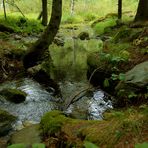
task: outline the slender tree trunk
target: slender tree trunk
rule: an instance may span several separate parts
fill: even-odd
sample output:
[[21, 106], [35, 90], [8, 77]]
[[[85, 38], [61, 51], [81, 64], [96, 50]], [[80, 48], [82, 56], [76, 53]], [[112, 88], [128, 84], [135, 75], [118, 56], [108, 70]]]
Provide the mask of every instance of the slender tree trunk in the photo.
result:
[[74, 13], [74, 0], [71, 0], [70, 7], [70, 13], [72, 17]]
[[48, 15], [47, 4], [47, 0], [42, 0], [42, 24], [45, 26], [47, 26], [48, 20]]
[[4, 16], [6, 20], [7, 18], [6, 13], [5, 0], [3, 0], [3, 4]]
[[118, 0], [118, 19], [121, 20], [122, 18], [122, 0]]
[[41, 36], [28, 51], [24, 57], [23, 62], [24, 66], [26, 69], [30, 67], [32, 67], [38, 64], [39, 61], [42, 60], [42, 57], [45, 52], [46, 51], [47, 51], [49, 46], [52, 42], [58, 31], [61, 20], [62, 12], [62, 0], [53, 0], [52, 5], [52, 12], [50, 21], [47, 27], [44, 32]]
[[136, 16], [135, 17], [135, 21], [147, 21], [148, 19], [148, 0], [139, 0], [139, 3]]

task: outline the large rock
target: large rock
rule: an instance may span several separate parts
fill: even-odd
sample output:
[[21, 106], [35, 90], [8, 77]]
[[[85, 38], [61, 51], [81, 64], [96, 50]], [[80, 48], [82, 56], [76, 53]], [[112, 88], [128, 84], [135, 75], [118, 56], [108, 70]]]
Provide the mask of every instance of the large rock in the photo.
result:
[[146, 88], [148, 85], [148, 61], [146, 61], [137, 65], [129, 71], [125, 73], [125, 80], [120, 82], [119, 83], [116, 87], [116, 94], [118, 97], [118, 105], [120, 104], [125, 105], [125, 103], [133, 103], [133, 101], [136, 102], [136, 98], [139, 98], [138, 95], [141, 94], [143, 95], [147, 93], [147, 88]]
[[12, 128], [12, 124], [16, 119], [16, 117], [3, 110], [0, 109], [0, 137], [6, 135]]
[[132, 69], [125, 74], [125, 80], [119, 83], [117, 87], [115, 88], [118, 89], [119, 89], [124, 86], [124, 84], [132, 85], [132, 86], [140, 88], [143, 88], [148, 85], [148, 61], [141, 63], [137, 65]]
[[7, 88], [5, 89], [4, 89], [1, 91], [0, 92], [1, 95], [5, 97], [8, 101], [15, 103], [20, 103], [24, 101], [25, 101], [27, 94], [24, 92], [20, 90], [16, 89]]

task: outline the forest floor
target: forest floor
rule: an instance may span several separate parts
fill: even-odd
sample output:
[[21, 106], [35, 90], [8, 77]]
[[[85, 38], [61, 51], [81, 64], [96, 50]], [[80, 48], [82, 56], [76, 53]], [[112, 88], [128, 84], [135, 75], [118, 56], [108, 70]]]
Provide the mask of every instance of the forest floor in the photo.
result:
[[[109, 111], [104, 114], [104, 120], [100, 121], [88, 121], [73, 119], [66, 117], [63, 113], [56, 111], [51, 112], [46, 114], [42, 119], [41, 124], [41, 128], [43, 133], [44, 141], [47, 147], [81, 147], [92, 148], [99, 147], [103, 148], [107, 147], [124, 148], [131, 148], [137, 145], [136, 148], [140, 148], [140, 146], [145, 145], [148, 140], [148, 111], [147, 100], [145, 104], [142, 103], [135, 106], [137, 107], [128, 106], [127, 108]], [[99, 55], [98, 52], [90, 52], [88, 55], [89, 58], [87, 62], [91, 63], [96, 68], [95, 69], [101, 65], [106, 69], [106, 66], [111, 67], [114, 67], [114, 72], [110, 69], [109, 73], [117, 75], [116, 76], [129, 70], [139, 63], [143, 62], [148, 60], [148, 41], [147, 37], [148, 33], [148, 29], [147, 26], [140, 26], [136, 24], [135, 26], [131, 26], [128, 24], [123, 25], [119, 26], [115, 26], [107, 27], [101, 35], [97, 34], [92, 38], [98, 38], [103, 40], [103, 46], [101, 50], [102, 55]], [[0, 81], [1, 83], [7, 80], [17, 79], [18, 78], [24, 76], [25, 72], [23, 67], [22, 60], [23, 56], [27, 49], [30, 45], [30, 41], [33, 42], [31, 37], [28, 43], [22, 39], [29, 34], [20, 34], [16, 33], [0, 32], [0, 66]], [[73, 25], [67, 28], [71, 30], [70, 33], [74, 28], [78, 28]], [[73, 35], [78, 38], [79, 31]], [[33, 38], [37, 39], [39, 35], [34, 35]], [[87, 33], [88, 26], [84, 29]], [[103, 59], [102, 62], [97, 62], [101, 60], [99, 59]], [[64, 29], [68, 27], [65, 24]], [[138, 143], [144, 143], [138, 146]], [[88, 31], [90, 35], [91, 37], [91, 32]], [[105, 64], [104, 61], [108, 61]], [[109, 66], [108, 63], [112, 63]]]

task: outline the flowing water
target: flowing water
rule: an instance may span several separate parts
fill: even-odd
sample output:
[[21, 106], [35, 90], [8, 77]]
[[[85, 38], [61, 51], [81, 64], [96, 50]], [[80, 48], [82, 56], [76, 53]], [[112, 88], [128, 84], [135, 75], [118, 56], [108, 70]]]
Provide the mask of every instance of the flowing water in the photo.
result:
[[52, 92], [50, 93], [45, 90], [40, 84], [30, 79], [25, 78], [17, 81], [7, 82], [3, 84], [0, 86], [0, 90], [4, 89], [5, 88], [15, 88], [23, 91], [27, 93], [27, 96], [25, 101], [19, 104], [15, 104], [8, 101], [2, 98], [4, 97], [0, 96], [0, 108], [6, 110], [17, 117], [18, 117], [17, 123], [15, 124], [21, 124], [26, 121], [28, 121], [39, 122], [44, 113], [45, 113], [54, 109], [55, 109], [54, 103], [51, 100], [53, 99], [52, 94]]
[[[20, 127], [23, 124], [27, 121], [31, 121], [33, 123], [39, 123], [42, 116], [47, 112], [52, 110], [57, 109], [59, 104], [55, 103], [55, 99], [52, 95], [52, 92], [48, 92], [38, 83], [32, 80], [32, 79], [25, 78], [20, 80], [10, 82], [6, 82], [0, 85], [0, 90], [4, 89], [5, 88], [14, 88], [19, 89], [27, 93], [27, 96], [25, 101], [19, 104], [15, 104], [10, 102], [6, 100], [1, 96], [0, 97], [0, 108], [6, 110], [12, 114], [18, 117], [18, 119], [14, 126], [14, 128]], [[70, 105], [65, 112], [71, 116], [76, 118], [90, 120], [102, 119], [102, 113], [107, 109], [112, 107], [111, 101], [105, 99], [105, 97], [104, 93], [100, 90], [94, 90], [96, 91], [91, 91], [88, 93], [84, 93], [80, 99], [76, 102]], [[86, 86], [86, 83], [82, 82], [71, 82], [67, 81], [67, 82], [60, 83], [61, 90], [65, 98], [69, 97], [76, 92], [80, 91], [80, 90]]]
[[[86, 76], [87, 66], [86, 62], [87, 58], [87, 54], [92, 52], [97, 51], [102, 47], [102, 42], [95, 39], [81, 41], [80, 39], [75, 39], [72, 37], [77, 36], [76, 32], [66, 30], [65, 34], [66, 34], [67, 38], [65, 39], [65, 43], [64, 47], [60, 47], [53, 45], [50, 46], [50, 51], [53, 61], [55, 67], [53, 76], [55, 80], [59, 80], [59, 84], [62, 92], [63, 100], [70, 98], [73, 95], [82, 90], [89, 85], [86, 82]], [[60, 102], [59, 104], [54, 101], [58, 99], [53, 97], [53, 92], [48, 92], [38, 83], [31, 79], [27, 78], [24, 78], [16, 81], [6, 82], [0, 85], [0, 90], [7, 88], [14, 88], [19, 89], [27, 93], [27, 97], [25, 101], [19, 104], [15, 104], [5, 100], [1, 95], [0, 98], [0, 108], [4, 109], [18, 117], [18, 119], [15, 124], [14, 128], [21, 125], [27, 121], [31, 121], [36, 123], [40, 122], [40, 120], [44, 113], [58, 108], [62, 108], [62, 104]], [[112, 108], [112, 104], [110, 100], [108, 100], [103, 91], [97, 89], [92, 91], [86, 92], [82, 94], [80, 92], [80, 98], [76, 102], [72, 104], [64, 111], [72, 117], [82, 119], [91, 120], [102, 119], [102, 113], [109, 108]], [[30, 43], [33, 38], [24, 38], [24, 42]], [[38, 38], [34, 38], [35, 41]]]

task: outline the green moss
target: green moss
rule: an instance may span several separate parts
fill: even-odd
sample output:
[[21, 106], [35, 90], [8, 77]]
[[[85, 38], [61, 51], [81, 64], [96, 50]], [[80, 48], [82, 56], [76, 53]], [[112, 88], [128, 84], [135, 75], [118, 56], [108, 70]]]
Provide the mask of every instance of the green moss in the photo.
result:
[[0, 22], [5, 25], [11, 28], [16, 32], [23, 33], [38, 33], [42, 31], [43, 30], [43, 26], [40, 23], [40, 22], [34, 19], [29, 19], [22, 17], [18, 16], [20, 17], [16, 16], [7, 16], [7, 20], [5, 20], [3, 16], [0, 16]]
[[[8, 148], [26, 148], [31, 146], [21, 143], [23, 144], [19, 143], [21, 144], [13, 144], [7, 147]], [[32, 148], [45, 148], [45, 145], [40, 143], [36, 143], [38, 144], [34, 144], [33, 143]]]
[[135, 148], [147, 148], [148, 147], [148, 143], [146, 142], [142, 143], [140, 143], [135, 145]]
[[[86, 147], [90, 145], [94, 144], [101, 147], [102, 146], [106, 146], [106, 147], [110, 146], [114, 147], [116, 145], [121, 142], [125, 143], [125, 137], [131, 136], [131, 140], [127, 142], [132, 142], [132, 140], [137, 139], [136, 142], [143, 140], [142, 135], [141, 137], [142, 131], [143, 129], [147, 129], [147, 123], [148, 119], [147, 115], [143, 114], [145, 109], [140, 109], [130, 108], [130, 109], [123, 111], [111, 111], [105, 114], [104, 120], [102, 121], [89, 121], [73, 119], [64, 116], [62, 112], [56, 111], [50, 112], [44, 115], [41, 122], [41, 126], [43, 130], [46, 130], [46, 134], [48, 134], [48, 136], [51, 136], [58, 132], [59, 138], [64, 141], [65, 145], [70, 143], [76, 146], [82, 146], [84, 143], [84, 141], [89, 141], [90, 143], [85, 144]], [[62, 138], [61, 136], [60, 132], [61, 134], [62, 132]], [[66, 140], [65, 138], [66, 135]]]
[[7, 147], [8, 148], [24, 148], [28, 147], [24, 144], [14, 144]]
[[40, 143], [36, 143], [38, 144], [34, 144], [33, 143], [32, 148], [45, 148], [45, 145]]
[[95, 34], [99, 34], [100, 35], [104, 33], [105, 29], [105, 28], [112, 27], [116, 25], [116, 18], [112, 17], [114, 18], [108, 18], [96, 24], [93, 29], [94, 29], [95, 33]]
[[59, 111], [55, 111], [57, 110], [53, 111], [47, 113], [42, 117], [41, 122], [40, 124], [43, 131], [43, 134], [47, 134], [48, 133], [49, 135], [60, 131], [63, 124], [64, 125], [69, 119], [66, 117], [65, 117], [63, 113]]

